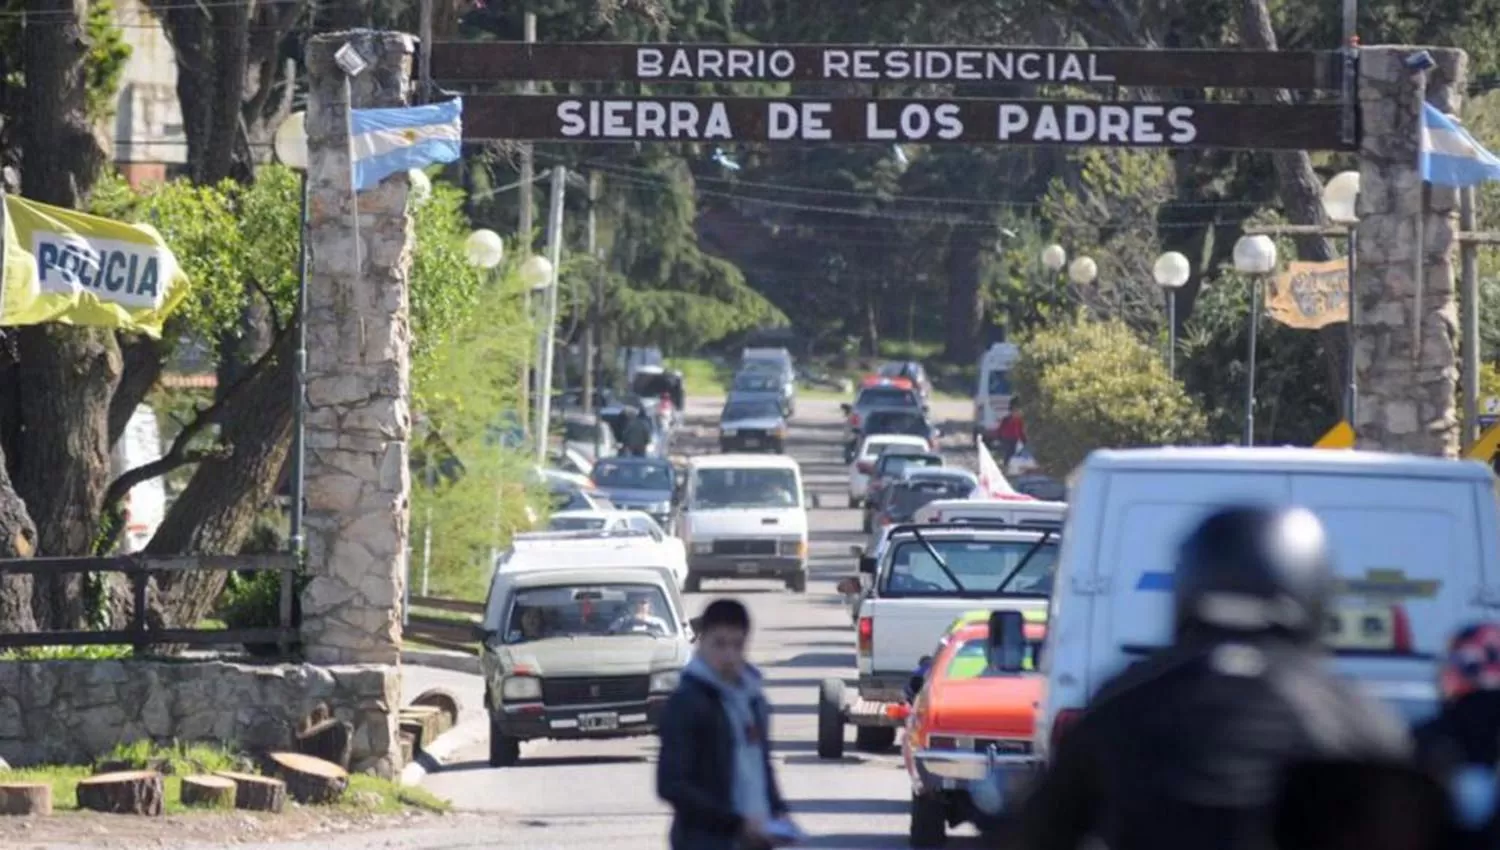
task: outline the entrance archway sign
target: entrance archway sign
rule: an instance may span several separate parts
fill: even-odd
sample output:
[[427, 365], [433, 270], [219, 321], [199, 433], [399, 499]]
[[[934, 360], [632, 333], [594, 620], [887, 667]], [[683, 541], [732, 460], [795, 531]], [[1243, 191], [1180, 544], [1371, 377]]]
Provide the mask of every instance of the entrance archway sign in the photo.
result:
[[[929, 143], [1317, 150], [1354, 149], [1341, 132], [1347, 104], [1335, 102], [1291, 105], [1213, 102], [1178, 103], [1060, 100], [688, 97], [627, 97], [597, 94], [532, 96], [470, 94], [465, 97], [465, 136], [476, 139], [631, 142], [650, 141]], [[978, 81], [1108, 87], [1283, 88], [1305, 91], [1340, 89], [1342, 58], [1335, 52], [1085, 49], [961, 46], [570, 44], [440, 42], [434, 45], [431, 74], [444, 85], [511, 80], [602, 81], [643, 83], [788, 81], [877, 83]]]

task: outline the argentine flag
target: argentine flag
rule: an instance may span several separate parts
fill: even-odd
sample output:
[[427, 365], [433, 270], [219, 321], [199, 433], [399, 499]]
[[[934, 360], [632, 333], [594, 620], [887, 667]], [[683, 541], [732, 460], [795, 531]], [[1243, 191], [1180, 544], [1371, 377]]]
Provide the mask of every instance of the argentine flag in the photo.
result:
[[375, 187], [388, 175], [437, 163], [449, 163], [458, 160], [461, 154], [461, 127], [462, 99], [456, 98], [450, 101], [413, 107], [352, 109], [351, 114], [351, 141], [354, 187], [358, 192]]
[[1474, 186], [1486, 181], [1500, 179], [1500, 159], [1480, 145], [1453, 117], [1446, 115], [1430, 104], [1424, 104], [1424, 116], [1421, 140], [1421, 169], [1424, 180], [1432, 184], [1460, 188]]

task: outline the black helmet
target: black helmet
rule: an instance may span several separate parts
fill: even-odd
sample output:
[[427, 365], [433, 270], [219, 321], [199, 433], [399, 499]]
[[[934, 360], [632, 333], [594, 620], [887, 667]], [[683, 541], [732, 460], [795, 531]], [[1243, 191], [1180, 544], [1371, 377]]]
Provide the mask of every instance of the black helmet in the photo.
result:
[[1175, 580], [1175, 625], [1178, 636], [1196, 627], [1251, 634], [1280, 634], [1308, 643], [1320, 637], [1333, 579], [1325, 532], [1320, 520], [1308, 510], [1297, 508], [1236, 507], [1217, 511], [1204, 520], [1182, 544]]

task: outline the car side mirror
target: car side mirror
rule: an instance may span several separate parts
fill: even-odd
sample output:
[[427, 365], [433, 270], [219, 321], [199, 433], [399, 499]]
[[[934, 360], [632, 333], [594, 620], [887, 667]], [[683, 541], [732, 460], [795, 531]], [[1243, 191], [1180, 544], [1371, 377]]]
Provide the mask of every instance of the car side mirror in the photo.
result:
[[474, 624], [471, 629], [471, 636], [474, 641], [482, 644], [487, 643], [494, 633], [481, 624]]
[[876, 572], [876, 561], [874, 557], [867, 555], [861, 555], [859, 559], [859, 570], [861, 574], [874, 575]]
[[861, 589], [860, 580], [856, 577], [846, 577], [838, 582], [836, 586], [836, 591], [843, 595], [853, 595], [859, 593]]
[[857, 544], [852, 544], [849, 548], [850, 555], [857, 559], [861, 558], [865, 553], [864, 546]]
[[702, 625], [702, 616], [689, 618], [688, 625], [692, 630], [695, 636], [701, 631]]
[[852, 405], [849, 403], [841, 403], [840, 406], [841, 411], [847, 415], [852, 413]]
[[1019, 673], [1024, 667], [1025, 654], [1027, 648], [1024, 631], [1024, 617], [1018, 610], [993, 611], [989, 620], [988, 646], [990, 666], [997, 670], [1008, 673]]

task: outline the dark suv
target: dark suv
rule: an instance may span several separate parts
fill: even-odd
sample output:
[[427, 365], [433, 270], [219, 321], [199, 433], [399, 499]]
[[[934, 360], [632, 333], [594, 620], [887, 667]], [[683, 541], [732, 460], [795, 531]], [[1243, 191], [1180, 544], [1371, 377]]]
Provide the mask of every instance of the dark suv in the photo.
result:
[[873, 529], [874, 517], [882, 491], [896, 481], [901, 479], [906, 469], [913, 467], [940, 467], [944, 465], [943, 457], [934, 453], [916, 453], [888, 452], [880, 456], [869, 476], [863, 511], [862, 530], [868, 533]]

